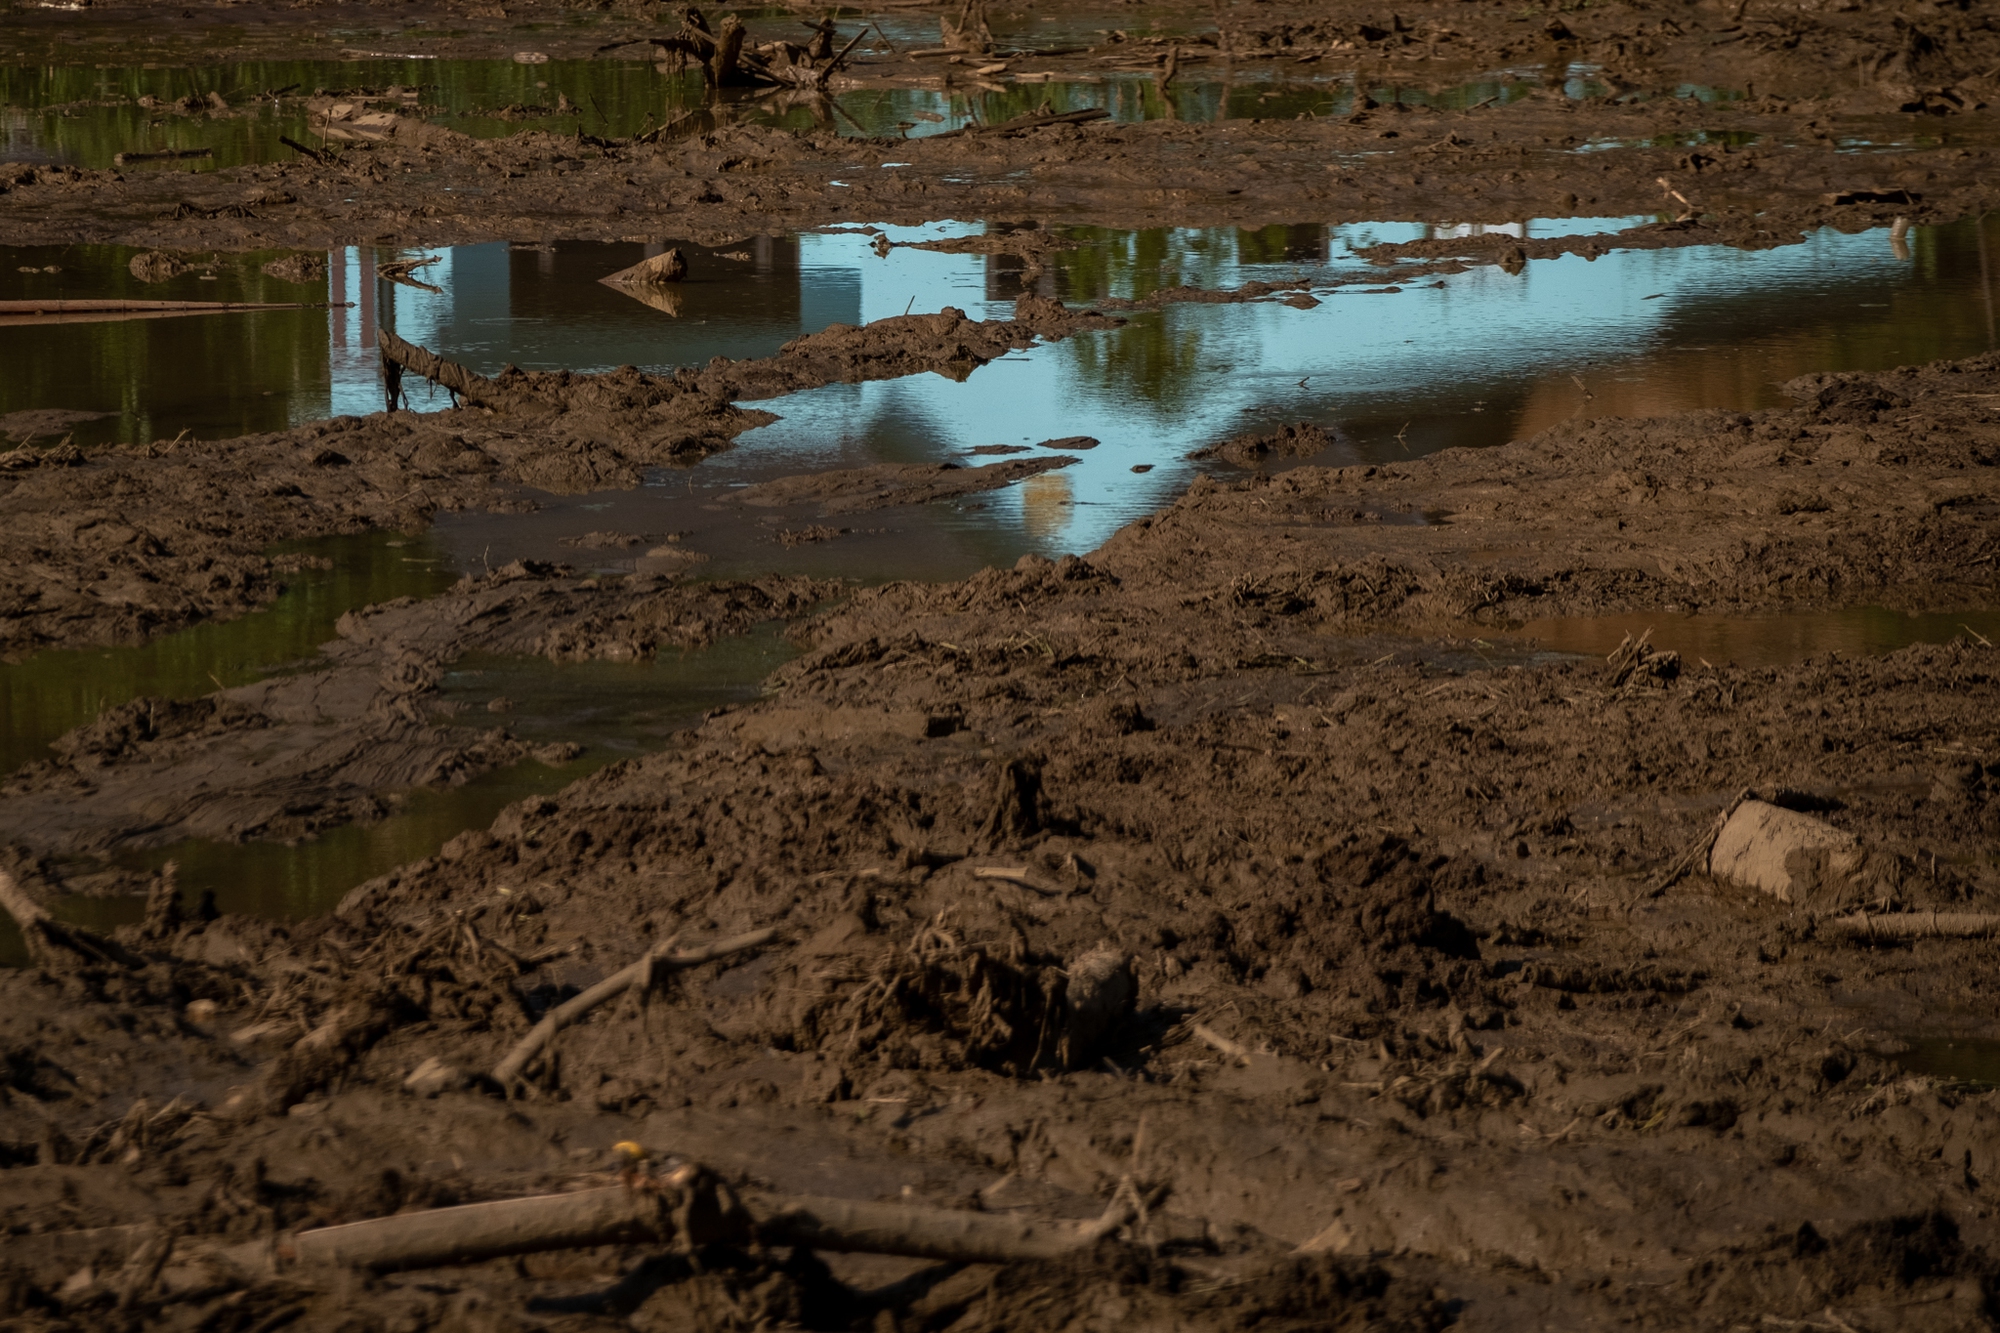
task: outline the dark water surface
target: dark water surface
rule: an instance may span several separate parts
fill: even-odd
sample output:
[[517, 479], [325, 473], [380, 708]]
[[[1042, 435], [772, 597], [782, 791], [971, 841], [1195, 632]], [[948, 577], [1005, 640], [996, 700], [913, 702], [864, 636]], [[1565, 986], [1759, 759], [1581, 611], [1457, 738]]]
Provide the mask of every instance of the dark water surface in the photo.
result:
[[330, 564], [330, 568], [307, 568], [285, 577], [285, 591], [266, 608], [232, 620], [205, 623], [131, 647], [46, 651], [16, 663], [0, 663], [0, 777], [29, 762], [49, 757], [48, 742], [136, 697], [191, 698], [251, 682], [291, 665], [310, 663], [345, 612], [403, 596], [428, 597], [446, 589], [459, 577], [434, 537], [375, 532], [286, 545], [278, 549]]
[[1913, 1039], [1908, 1049], [1896, 1057], [1903, 1067], [1914, 1073], [1983, 1090], [2000, 1089], [2000, 1041], [1988, 1038], [1955, 1038], [1932, 1037]]
[[[821, 98], [772, 91], [730, 90], [717, 99], [696, 72], [652, 64], [643, 45], [621, 47], [596, 60], [515, 61], [412, 58], [357, 54], [342, 59], [96, 68], [59, 65], [0, 66], [0, 160], [111, 168], [118, 153], [210, 149], [207, 158], [129, 165], [128, 170], [200, 171], [294, 158], [282, 137], [321, 146], [326, 98], [374, 98], [473, 137], [492, 138], [534, 129], [621, 139], [670, 123], [677, 136], [744, 122], [861, 136], [917, 137], [1011, 118], [1045, 106], [1058, 112], [1100, 107], [1122, 122], [1347, 115], [1362, 91], [1378, 102], [1457, 108], [1514, 101], [1547, 86], [1575, 99], [1603, 93], [1591, 66], [1528, 66], [1478, 75], [1444, 88], [1401, 86], [1368, 72], [1274, 61], [1190, 63], [1163, 95], [1149, 70], [1124, 70], [1047, 80], [1036, 77], [1033, 58], [1010, 58], [1008, 72], [979, 79], [953, 66], [954, 88], [939, 83], [939, 64], [899, 61], [873, 31], [857, 49], [872, 75], [909, 79], [908, 86], [856, 88]], [[886, 22], [896, 52], [935, 43], [935, 22], [895, 38], [899, 24]], [[1020, 33], [1021, 44], [1044, 49], [1059, 32]], [[1716, 102], [1729, 96], [1689, 86], [1678, 93]], [[1147, 59], [1157, 48], [1134, 47], [1136, 59]]]

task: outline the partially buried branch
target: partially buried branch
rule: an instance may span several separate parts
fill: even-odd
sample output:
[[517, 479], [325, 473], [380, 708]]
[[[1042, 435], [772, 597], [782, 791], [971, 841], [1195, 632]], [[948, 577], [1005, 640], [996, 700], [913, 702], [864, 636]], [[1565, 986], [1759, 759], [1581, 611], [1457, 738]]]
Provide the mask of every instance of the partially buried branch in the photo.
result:
[[1820, 924], [1852, 938], [1894, 940], [1949, 937], [1972, 938], [2000, 934], [2000, 914], [1911, 911], [1873, 915], [1863, 912], [1826, 920]]
[[562, 1028], [578, 1020], [595, 1007], [634, 988], [649, 988], [663, 972], [684, 969], [761, 946], [776, 936], [776, 928], [767, 928], [684, 951], [670, 952], [672, 939], [654, 948], [642, 958], [550, 1011], [492, 1070], [491, 1077], [509, 1096], [528, 1063], [541, 1052]]
[[489, 1202], [391, 1216], [302, 1232], [280, 1246], [280, 1254], [302, 1265], [332, 1265], [383, 1271], [441, 1266], [550, 1250], [653, 1241], [699, 1245], [760, 1242], [836, 1251], [876, 1253], [944, 1261], [1000, 1263], [1054, 1258], [1091, 1246], [1133, 1217], [1132, 1202], [1121, 1194], [1100, 1218], [1085, 1222], [1036, 1220], [1005, 1214], [928, 1208], [902, 1204], [784, 1195], [737, 1195], [705, 1169], [689, 1163], [663, 1178], [645, 1178], [604, 1188]]
[[22, 890], [8, 872], [0, 869], [0, 905], [19, 927], [31, 959], [38, 967], [61, 968], [93, 964], [143, 965], [144, 961], [114, 941], [83, 928], [59, 922]]

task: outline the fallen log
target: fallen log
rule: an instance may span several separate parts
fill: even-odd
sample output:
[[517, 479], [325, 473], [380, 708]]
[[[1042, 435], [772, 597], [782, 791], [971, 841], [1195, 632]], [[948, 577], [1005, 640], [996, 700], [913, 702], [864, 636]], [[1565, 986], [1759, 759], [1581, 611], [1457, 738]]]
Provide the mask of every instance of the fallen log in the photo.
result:
[[1821, 925], [1853, 938], [1866, 939], [1903, 940], [1921, 938], [1975, 938], [2000, 934], [2000, 914], [1926, 911], [1908, 911], [1873, 915], [1858, 911], [1850, 915], [1822, 920]]
[[463, 401], [480, 406], [500, 405], [505, 399], [495, 383], [461, 365], [407, 342], [386, 329], [378, 329], [378, 347], [384, 359], [447, 389]]
[[1092, 1222], [1040, 1221], [1010, 1215], [815, 1197], [753, 1194], [741, 1198], [703, 1169], [689, 1164], [660, 1180], [401, 1214], [306, 1231], [280, 1243], [278, 1255], [302, 1266], [335, 1266], [381, 1271], [446, 1266], [550, 1250], [648, 1242], [696, 1245], [761, 1243], [958, 1262], [1002, 1263], [1053, 1258], [1092, 1246], [1134, 1216], [1130, 1202], [1122, 1197]]
[[509, 1096], [525, 1067], [563, 1027], [578, 1020], [595, 1007], [634, 988], [650, 988], [664, 972], [681, 970], [760, 946], [776, 936], [776, 928], [767, 928], [671, 954], [672, 938], [650, 950], [642, 958], [550, 1011], [492, 1070], [491, 1078]]

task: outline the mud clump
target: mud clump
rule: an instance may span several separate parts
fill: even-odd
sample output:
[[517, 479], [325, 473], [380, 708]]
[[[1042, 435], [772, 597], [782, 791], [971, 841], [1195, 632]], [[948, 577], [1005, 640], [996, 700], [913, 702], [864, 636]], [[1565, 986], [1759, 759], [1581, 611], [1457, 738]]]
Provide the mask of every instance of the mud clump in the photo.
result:
[[262, 269], [263, 273], [279, 280], [297, 284], [308, 284], [323, 281], [327, 272], [325, 257], [319, 254], [292, 254], [266, 263]]
[[128, 266], [133, 277], [144, 283], [152, 284], [166, 282], [188, 271], [191, 266], [178, 257], [161, 251], [150, 251], [133, 257]]
[[1271, 459], [1301, 458], [1318, 455], [1332, 448], [1337, 440], [1322, 427], [1312, 421], [1284, 425], [1273, 432], [1247, 434], [1195, 450], [1187, 456], [1194, 460], [1217, 459], [1244, 467], [1255, 466]]

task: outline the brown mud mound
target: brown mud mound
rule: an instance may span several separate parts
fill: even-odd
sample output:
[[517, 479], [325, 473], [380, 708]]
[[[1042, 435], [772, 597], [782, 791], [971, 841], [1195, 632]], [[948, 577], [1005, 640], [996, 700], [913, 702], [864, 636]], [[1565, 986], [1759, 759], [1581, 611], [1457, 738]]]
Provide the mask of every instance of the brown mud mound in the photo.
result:
[[1453, 450], [1396, 465], [1297, 470], [1230, 483], [1199, 479], [1175, 508], [1122, 530], [1092, 561], [1126, 582], [1162, 580], [1265, 610], [1270, 631], [1393, 622], [1442, 624], [1465, 617], [1483, 623], [1606, 610], [1801, 605], [1869, 599], [1911, 609], [1991, 604], [2000, 578], [2000, 430], [1980, 395], [2000, 391], [2000, 358], [1986, 357], [1884, 373], [1811, 376], [1787, 385], [1800, 407], [1749, 414], [1710, 412], [1635, 421], [1577, 420], [1500, 449]]
[[1247, 434], [1195, 450], [1187, 456], [1195, 460], [1215, 458], [1243, 467], [1254, 466], [1269, 459], [1310, 457], [1332, 448], [1337, 440], [1322, 427], [1310, 421], [1283, 426], [1273, 432]]

